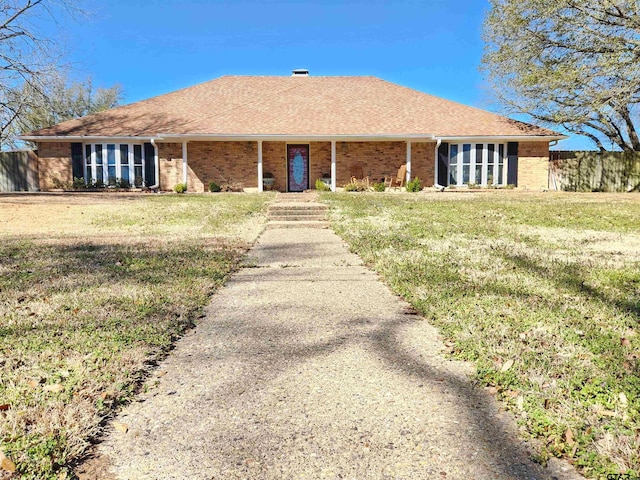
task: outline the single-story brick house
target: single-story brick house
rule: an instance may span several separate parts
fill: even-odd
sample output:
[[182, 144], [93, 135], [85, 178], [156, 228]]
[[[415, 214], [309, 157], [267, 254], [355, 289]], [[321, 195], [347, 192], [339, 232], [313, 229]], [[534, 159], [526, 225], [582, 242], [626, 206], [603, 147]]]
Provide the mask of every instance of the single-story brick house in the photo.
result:
[[62, 183], [71, 183], [74, 177], [104, 184], [134, 185], [169, 190], [179, 183], [186, 183], [190, 192], [206, 191], [210, 181], [239, 184], [246, 188], [264, 189], [264, 176], [272, 176], [273, 188], [282, 191], [301, 191], [314, 186], [316, 179], [324, 177], [333, 189], [348, 183], [353, 172], [358, 171], [376, 181], [395, 174], [401, 165], [407, 164], [407, 178], [419, 177], [424, 185], [448, 186], [513, 184], [519, 187], [538, 189], [547, 188], [549, 144], [565, 137], [555, 132], [423, 93], [373, 77], [340, 76], [315, 77], [297, 69], [292, 76], [224, 76], [208, 82], [25, 134], [21, 138], [37, 143], [40, 189], [46, 190]]

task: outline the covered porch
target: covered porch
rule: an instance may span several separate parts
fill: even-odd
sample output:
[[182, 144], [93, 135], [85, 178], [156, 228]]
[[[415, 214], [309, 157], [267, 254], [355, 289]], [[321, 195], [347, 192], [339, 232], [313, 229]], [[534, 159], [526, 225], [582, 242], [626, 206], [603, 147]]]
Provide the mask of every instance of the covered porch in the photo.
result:
[[205, 191], [209, 182], [233, 182], [247, 188], [255, 188], [259, 191], [270, 190], [285, 192], [302, 191], [315, 188], [316, 179], [324, 180], [333, 191], [349, 182], [354, 172], [361, 172], [373, 182], [380, 182], [386, 177], [395, 176], [402, 165], [407, 166], [406, 181], [418, 177], [426, 184], [434, 184], [435, 177], [436, 142], [428, 138], [305, 138], [276, 138], [268, 137], [250, 140], [218, 139], [214, 141], [202, 139], [183, 140], [180, 144], [166, 144], [168, 149], [173, 151], [173, 158], [182, 157], [182, 166], [172, 165], [174, 182], [169, 177], [162, 183], [163, 162], [172, 155], [163, 155], [164, 148], [160, 148], [161, 183], [168, 186], [178, 180], [179, 172], [182, 177], [181, 181], [188, 184], [189, 191]]

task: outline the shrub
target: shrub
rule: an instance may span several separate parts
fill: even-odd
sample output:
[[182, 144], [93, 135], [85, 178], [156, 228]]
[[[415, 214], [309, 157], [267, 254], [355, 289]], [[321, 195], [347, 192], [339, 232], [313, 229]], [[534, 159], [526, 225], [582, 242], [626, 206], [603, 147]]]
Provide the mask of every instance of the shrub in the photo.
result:
[[362, 192], [370, 190], [370, 188], [367, 182], [356, 180], [355, 180], [343, 186], [345, 191], [350, 192]]
[[175, 185], [174, 190], [177, 193], [182, 194], [186, 192], [187, 190], [187, 185], [184, 183], [179, 183]]
[[379, 182], [381, 183], [375, 183], [373, 184], [373, 188], [375, 192], [384, 192], [386, 187], [384, 182]]
[[413, 178], [415, 179], [408, 181], [406, 187], [407, 192], [417, 192], [421, 191], [422, 188], [420, 179], [417, 177]]
[[315, 183], [315, 189], [318, 191], [330, 191], [330, 187], [323, 181], [321, 179], [317, 179]]
[[131, 185], [129, 181], [125, 179], [119, 179], [118, 181], [117, 179], [115, 186], [118, 188], [124, 189], [128, 189], [131, 188]]
[[220, 185], [213, 181], [210, 181], [208, 187], [210, 192], [220, 192], [221, 190], [221, 189]]
[[85, 182], [84, 178], [76, 177], [73, 178], [72, 188], [75, 189], [83, 189], [87, 188], [87, 184]]

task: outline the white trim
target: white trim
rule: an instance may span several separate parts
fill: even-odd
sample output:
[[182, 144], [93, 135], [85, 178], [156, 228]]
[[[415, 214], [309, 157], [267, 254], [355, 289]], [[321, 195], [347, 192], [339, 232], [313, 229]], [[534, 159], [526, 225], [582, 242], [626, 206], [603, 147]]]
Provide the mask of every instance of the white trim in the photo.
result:
[[188, 142], [183, 140], [182, 145], [182, 164], [183, 182], [185, 186], [188, 186], [188, 150], [187, 146]]
[[42, 136], [26, 135], [17, 137], [22, 140], [38, 142], [49, 141], [100, 143], [111, 142], [129, 143], [157, 141], [162, 142], [169, 142], [176, 139], [188, 139], [192, 141], [244, 141], [251, 140], [300, 142], [305, 141], [391, 141], [433, 142], [439, 140], [446, 142], [468, 142], [483, 140], [485, 144], [489, 139], [495, 141], [543, 141], [550, 142], [570, 138], [564, 135], [554, 135], [544, 136], [540, 135], [496, 136], [485, 135], [459, 136], [440, 136], [432, 134], [373, 134], [315, 135], [263, 134], [178, 134], [162, 133], [154, 136], [66, 136], [62, 135]]
[[410, 141], [406, 141], [406, 181], [407, 183], [411, 180], [412, 176], [411, 172], [412, 164], [412, 145]]
[[522, 136], [500, 136], [479, 135], [475, 136], [434, 136], [434, 140], [442, 140], [443, 142], [464, 143], [479, 142], [477, 143], [505, 142], [542, 141], [549, 142], [561, 140], [569, 138], [568, 136], [559, 135], [553, 136], [543, 136], [537, 135], [529, 136], [524, 135]]
[[336, 190], [336, 142], [335, 140], [331, 140], [331, 191], [335, 192]]
[[442, 139], [438, 139], [435, 146], [434, 155], [434, 185], [438, 187], [439, 160], [439, 149], [442, 143]]
[[19, 136], [18, 139], [37, 142], [50, 141], [65, 142], [80, 143], [78, 142], [90, 143], [131, 143], [135, 144], [140, 143], [148, 143], [151, 139], [162, 140], [162, 138], [157, 136], [148, 137], [132, 136]]
[[257, 167], [258, 173], [257, 171], [258, 179], [258, 192], [264, 192], [263, 175], [263, 141], [258, 139], [258, 163]]

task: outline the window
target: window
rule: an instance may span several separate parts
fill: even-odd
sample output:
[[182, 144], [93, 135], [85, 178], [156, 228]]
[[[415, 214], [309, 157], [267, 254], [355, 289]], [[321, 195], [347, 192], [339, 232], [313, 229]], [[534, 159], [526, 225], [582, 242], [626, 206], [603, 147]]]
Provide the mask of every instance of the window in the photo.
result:
[[458, 185], [458, 145], [452, 144], [450, 147], [450, 172], [449, 185]]
[[482, 174], [483, 168], [483, 144], [476, 144], [474, 152], [474, 163], [475, 169], [474, 182], [477, 186], [483, 184]]
[[462, 183], [465, 184], [469, 184], [470, 179], [471, 145], [469, 144], [463, 144], [463, 152]]
[[140, 187], [146, 184], [143, 168], [144, 160], [144, 150], [142, 144], [86, 144], [84, 166], [85, 181], [99, 186], [106, 185], [127, 187], [132, 186]]
[[505, 175], [505, 145], [492, 143], [479, 143], [475, 144], [449, 144], [449, 185], [458, 186], [473, 184], [482, 185], [504, 185]]

